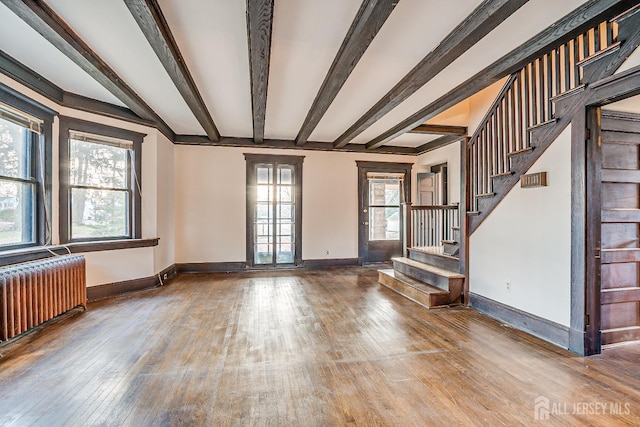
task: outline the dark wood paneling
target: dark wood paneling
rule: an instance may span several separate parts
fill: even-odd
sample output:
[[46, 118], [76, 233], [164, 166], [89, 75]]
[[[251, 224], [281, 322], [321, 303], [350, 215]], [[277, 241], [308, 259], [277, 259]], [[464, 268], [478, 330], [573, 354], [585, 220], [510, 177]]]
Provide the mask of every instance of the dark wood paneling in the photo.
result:
[[[601, 255], [601, 261], [603, 264], [610, 263], [627, 263], [640, 262], [640, 248], [621, 248], [619, 249], [603, 249]], [[637, 276], [635, 274], [630, 277], [634, 279], [632, 280], [637, 280]], [[615, 264], [619, 266], [624, 264]], [[603, 279], [603, 285], [605, 282], [603, 277]], [[634, 241], [629, 243], [635, 243]]]
[[127, 85], [122, 78], [83, 41], [46, 3], [34, 0], [1, 0], [6, 6], [39, 33], [48, 41], [97, 81], [138, 115], [144, 119], [154, 122], [160, 131], [172, 140], [175, 139], [175, 134], [169, 127], [134, 90]]
[[569, 329], [565, 326], [556, 323], [532, 314], [528, 313], [476, 294], [470, 293], [469, 295], [471, 308], [506, 323], [511, 326], [531, 334], [565, 348], [569, 347]]
[[264, 136], [269, 73], [270, 51], [272, 31], [274, 0], [247, 0], [247, 28], [249, 52], [249, 57], [253, 122], [253, 134], [254, 142], [260, 144], [264, 142]]
[[134, 18], [165, 69], [188, 106], [210, 139], [215, 141], [220, 138], [219, 132], [189, 71], [185, 61], [174, 38], [162, 12], [157, 0], [124, 0]]
[[453, 106], [510, 74], [517, 71], [534, 59], [577, 36], [590, 28], [594, 25], [625, 11], [635, 5], [635, 1], [623, 0], [592, 0], [582, 5], [531, 39], [519, 46], [438, 99], [372, 140], [367, 145], [371, 147], [380, 146]]
[[602, 239], [602, 248], [607, 249], [626, 248], [636, 244], [640, 235], [637, 225], [632, 223], [605, 223], [601, 225]]
[[637, 183], [616, 183], [604, 182], [602, 185], [603, 194], [602, 195], [602, 208], [605, 209], [619, 208], [634, 209], [640, 208], [640, 200], [638, 199], [639, 187]]
[[636, 134], [630, 133], [622, 132], [602, 131], [603, 139], [607, 140], [611, 144], [640, 144], [640, 140]]
[[639, 320], [638, 301], [628, 302], [610, 304], [603, 304], [601, 312], [601, 328], [604, 334], [604, 332], [609, 329], [637, 327]]
[[[640, 170], [624, 170], [602, 169], [602, 182], [628, 183], [640, 183]], [[631, 161], [637, 161], [636, 158], [632, 158]]]
[[621, 342], [634, 341], [640, 341], [640, 327], [635, 327], [633, 328], [622, 328], [618, 330], [607, 330], [603, 331], [602, 336], [603, 345], [613, 344]]
[[607, 143], [602, 145], [602, 167], [605, 169], [630, 169], [634, 170], [638, 169], [640, 159], [638, 155], [638, 145]]
[[[430, 81], [450, 64], [506, 19], [514, 12], [527, 2], [527, 0], [485, 0], [455, 28], [401, 80], [334, 142], [334, 147], [342, 147], [393, 109]], [[368, 148], [376, 148], [380, 145], [370, 144]]]
[[[608, 289], [626, 287], [633, 287], [637, 286], [638, 278], [638, 270], [637, 257], [628, 260], [626, 259], [617, 259], [613, 256], [609, 259], [608, 251], [603, 251], [603, 257], [601, 271], [602, 289]], [[615, 254], [613, 255], [621, 253], [617, 251], [612, 253]], [[608, 262], [615, 262], [615, 264], [611, 264]]]
[[640, 299], [640, 287], [634, 287], [632, 288], [627, 288], [619, 289], [614, 288], [605, 290], [604, 289], [602, 293], [601, 300], [602, 304], [608, 304], [625, 303], [630, 302], [637, 303]]
[[640, 222], [640, 209], [623, 209], [619, 210], [607, 209], [602, 209], [602, 222], [629, 223], [636, 223]]
[[300, 145], [304, 144], [322, 118], [344, 84], [371, 42], [374, 38], [397, 4], [400, 0], [363, 0], [363, 1], [320, 88], [296, 138], [296, 143]]

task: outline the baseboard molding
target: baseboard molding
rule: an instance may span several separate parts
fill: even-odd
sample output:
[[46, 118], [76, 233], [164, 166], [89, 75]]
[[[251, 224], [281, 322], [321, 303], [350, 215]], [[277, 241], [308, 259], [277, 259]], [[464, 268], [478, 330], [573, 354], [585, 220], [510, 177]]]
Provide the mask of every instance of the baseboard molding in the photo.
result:
[[232, 272], [245, 271], [246, 267], [246, 262], [205, 262], [203, 263], [177, 263], [175, 266], [177, 273], [202, 273], [225, 272]]
[[569, 348], [569, 327], [564, 326], [537, 316], [517, 309], [498, 302], [470, 292], [469, 297], [470, 306], [474, 309], [480, 312], [505, 323], [513, 327], [550, 342], [564, 348]]
[[336, 267], [353, 266], [357, 266], [359, 261], [358, 258], [340, 258], [338, 259], [315, 259], [303, 260], [303, 268], [315, 269], [324, 268]]
[[87, 288], [87, 300], [90, 302], [113, 297], [132, 292], [153, 288], [165, 283], [175, 277], [177, 273], [175, 265], [171, 265], [154, 276], [101, 285], [93, 286]]

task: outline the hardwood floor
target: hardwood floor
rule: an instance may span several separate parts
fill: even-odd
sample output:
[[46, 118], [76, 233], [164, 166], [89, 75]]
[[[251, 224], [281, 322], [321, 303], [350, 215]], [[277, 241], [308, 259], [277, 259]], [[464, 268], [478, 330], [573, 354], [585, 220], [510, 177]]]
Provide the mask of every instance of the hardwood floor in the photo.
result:
[[[466, 308], [427, 310], [379, 285], [374, 268], [352, 267], [339, 269], [250, 273], [182, 275], [161, 288], [91, 304], [88, 311], [49, 326], [0, 349], [0, 425], [133, 425], [282, 425], [307, 426], [348, 425], [640, 425], [640, 345], [617, 346], [596, 357], [580, 358]], [[549, 421], [536, 421], [533, 402], [540, 397], [549, 399]]]

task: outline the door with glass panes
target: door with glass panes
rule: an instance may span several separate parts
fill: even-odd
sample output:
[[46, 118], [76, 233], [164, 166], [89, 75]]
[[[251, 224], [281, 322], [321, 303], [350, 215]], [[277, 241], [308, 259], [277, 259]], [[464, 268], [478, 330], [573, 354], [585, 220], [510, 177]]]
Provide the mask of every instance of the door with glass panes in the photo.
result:
[[372, 263], [378, 263], [388, 261], [393, 257], [402, 255], [404, 228], [402, 205], [410, 193], [409, 185], [411, 165], [407, 164], [372, 162], [358, 162], [359, 172], [359, 207], [360, 211], [359, 232], [359, 260], [361, 264]]
[[245, 155], [247, 163], [247, 264], [251, 267], [274, 267], [299, 265], [301, 258], [301, 177], [302, 157], [294, 156]]

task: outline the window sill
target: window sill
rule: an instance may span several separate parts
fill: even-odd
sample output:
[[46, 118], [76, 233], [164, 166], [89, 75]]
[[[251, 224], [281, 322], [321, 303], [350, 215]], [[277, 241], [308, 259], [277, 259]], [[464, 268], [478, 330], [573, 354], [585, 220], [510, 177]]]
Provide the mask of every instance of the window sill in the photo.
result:
[[52, 252], [58, 255], [64, 255], [70, 253], [78, 253], [138, 248], [158, 246], [159, 238], [153, 238], [151, 239], [133, 239], [106, 241], [69, 243], [64, 245], [57, 245], [45, 247], [40, 246], [6, 251], [0, 252], [0, 266], [2, 266], [46, 258], [53, 256]]

